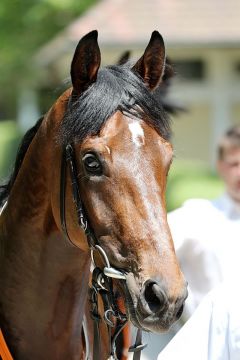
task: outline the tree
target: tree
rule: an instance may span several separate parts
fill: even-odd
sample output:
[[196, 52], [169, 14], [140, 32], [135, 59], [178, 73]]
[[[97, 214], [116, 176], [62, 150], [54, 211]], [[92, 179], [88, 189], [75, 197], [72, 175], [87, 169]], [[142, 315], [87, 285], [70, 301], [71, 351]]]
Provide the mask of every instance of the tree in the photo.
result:
[[23, 82], [27, 82], [33, 75], [29, 69], [32, 59], [32, 57], [36, 50], [48, 41], [64, 28], [74, 19], [79, 16], [89, 7], [98, 1], [96, 0], [12, 0], [1, 0], [0, 5], [0, 42], [1, 46], [0, 63], [0, 116], [9, 117], [15, 117], [16, 101], [18, 92]]

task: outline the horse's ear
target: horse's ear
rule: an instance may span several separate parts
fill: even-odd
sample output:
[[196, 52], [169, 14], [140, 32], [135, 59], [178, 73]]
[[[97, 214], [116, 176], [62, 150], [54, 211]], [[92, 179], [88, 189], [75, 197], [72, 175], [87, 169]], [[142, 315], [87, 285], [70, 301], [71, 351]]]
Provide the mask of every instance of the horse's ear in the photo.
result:
[[137, 72], [143, 79], [145, 83], [150, 90], [154, 90], [160, 83], [164, 73], [165, 65], [165, 47], [164, 42], [162, 37], [158, 31], [154, 31], [142, 57], [141, 57], [133, 67], [133, 70]]
[[96, 81], [98, 70], [100, 66], [101, 58], [100, 50], [97, 42], [98, 32], [94, 30], [83, 37], [79, 42], [76, 48], [71, 65], [71, 77], [73, 88], [74, 94], [80, 94], [88, 88], [92, 83]]

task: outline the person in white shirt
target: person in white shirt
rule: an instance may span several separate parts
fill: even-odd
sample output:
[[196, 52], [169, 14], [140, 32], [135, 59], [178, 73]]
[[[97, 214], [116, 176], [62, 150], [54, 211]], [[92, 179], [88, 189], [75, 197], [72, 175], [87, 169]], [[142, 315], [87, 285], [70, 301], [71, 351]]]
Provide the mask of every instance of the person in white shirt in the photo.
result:
[[[183, 316], [183, 321], [188, 320], [158, 356], [158, 360], [240, 360], [240, 313], [239, 309], [240, 297], [240, 288], [238, 278], [240, 271], [240, 124], [228, 130], [223, 136], [219, 143], [218, 149], [217, 170], [225, 185], [225, 193], [219, 198], [213, 201], [202, 199], [192, 199], [185, 202], [183, 206], [168, 214], [168, 221], [181, 268], [188, 282], [189, 295], [187, 299]], [[172, 337], [179, 328], [175, 326], [170, 333]]]
[[228, 282], [235, 273], [240, 273], [240, 125], [237, 125], [227, 131], [219, 142], [218, 151], [217, 170], [224, 182], [226, 191], [221, 197], [213, 201], [202, 199], [192, 199], [185, 202], [181, 208], [179, 208], [168, 214], [168, 221], [172, 235], [177, 255], [182, 270], [188, 282], [189, 295], [186, 303], [184, 316], [186, 320], [192, 314], [205, 295], [218, 284], [224, 281]]
[[[158, 360], [240, 360], [240, 311], [236, 317], [240, 301], [240, 287], [237, 277], [240, 272], [240, 124], [228, 130], [220, 140], [217, 152], [217, 170], [225, 185], [225, 193], [219, 198], [211, 201], [203, 199], [192, 199], [185, 202], [183, 206], [169, 213], [168, 220], [179, 262], [188, 284], [189, 293], [182, 318], [168, 333], [159, 335], [147, 335], [144, 339], [149, 345], [143, 353], [143, 359], [156, 359], [155, 352], [159, 353]], [[232, 286], [230, 292], [222, 290], [222, 285], [219, 290], [215, 290], [206, 297], [200, 309], [196, 309], [208, 292], [217, 286], [225, 282], [224, 289], [229, 284], [233, 283], [236, 287]], [[181, 329], [182, 323], [188, 321]]]
[[239, 309], [240, 297], [240, 291], [238, 278], [233, 276], [232, 280], [227, 283], [223, 283], [212, 290], [203, 300], [192, 316], [182, 328], [158, 356], [158, 360], [240, 360], [240, 313]]

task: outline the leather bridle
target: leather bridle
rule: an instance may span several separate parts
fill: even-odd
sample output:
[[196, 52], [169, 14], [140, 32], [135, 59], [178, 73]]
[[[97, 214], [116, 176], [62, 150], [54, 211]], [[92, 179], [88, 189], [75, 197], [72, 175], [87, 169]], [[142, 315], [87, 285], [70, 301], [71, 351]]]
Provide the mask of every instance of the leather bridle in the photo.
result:
[[[91, 316], [94, 321], [94, 333], [93, 360], [99, 360], [101, 353], [101, 348], [99, 326], [99, 322], [101, 319], [98, 309], [98, 299], [100, 294], [104, 308], [104, 312], [103, 319], [107, 326], [109, 337], [109, 359], [117, 359], [116, 350], [116, 339], [128, 322], [128, 317], [119, 310], [113, 289], [112, 279], [119, 279], [125, 282], [126, 278], [124, 271], [117, 269], [111, 266], [107, 255], [103, 248], [100, 245], [92, 229], [87, 217], [80, 195], [78, 180], [78, 173], [76, 163], [74, 148], [71, 144], [67, 144], [63, 149], [61, 167], [60, 192], [60, 214], [62, 230], [72, 246], [76, 246], [70, 238], [68, 233], [65, 214], [66, 210], [65, 198], [66, 188], [67, 170], [68, 168], [71, 180], [73, 200], [75, 204], [78, 222], [79, 225], [86, 235], [89, 247], [91, 251], [91, 255], [94, 268], [92, 275], [92, 284], [90, 290]], [[142, 349], [146, 347], [142, 342], [142, 337], [141, 330], [138, 328], [135, 344], [128, 350], [134, 353], [133, 360], [140, 359]], [[94, 252], [98, 252], [103, 260], [105, 265], [103, 270], [96, 266], [94, 259]], [[86, 324], [83, 320], [83, 330], [87, 349], [89, 347]], [[87, 350], [85, 358], [89, 360], [89, 355]], [[115, 330], [113, 336], [111, 330], [114, 326]]]

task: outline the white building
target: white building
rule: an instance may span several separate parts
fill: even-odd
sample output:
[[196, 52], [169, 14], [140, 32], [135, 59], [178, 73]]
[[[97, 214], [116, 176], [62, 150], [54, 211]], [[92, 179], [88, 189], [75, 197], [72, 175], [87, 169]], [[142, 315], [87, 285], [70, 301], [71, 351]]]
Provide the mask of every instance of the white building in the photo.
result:
[[216, 142], [219, 136], [229, 125], [240, 122], [240, 28], [239, 24], [240, 10], [240, 2], [236, 0], [201, 0], [101, 0], [93, 7], [40, 50], [36, 56], [37, 67], [42, 68], [40, 86], [48, 86], [49, 79], [53, 79], [51, 86], [68, 76], [71, 58], [75, 47], [79, 39], [88, 32], [94, 29], [99, 30], [99, 42], [104, 64], [115, 63], [123, 50], [131, 50], [135, 58], [142, 53], [149, 40], [152, 31], [156, 29], [162, 34], [165, 40], [168, 55], [176, 65], [176, 69], [179, 74], [174, 83], [171, 93], [172, 98], [188, 108], [188, 112], [180, 114], [173, 122], [175, 152], [178, 158], [198, 159], [212, 165], [214, 161]]

